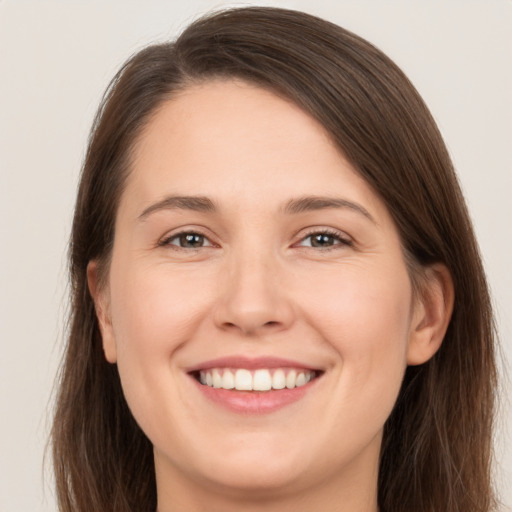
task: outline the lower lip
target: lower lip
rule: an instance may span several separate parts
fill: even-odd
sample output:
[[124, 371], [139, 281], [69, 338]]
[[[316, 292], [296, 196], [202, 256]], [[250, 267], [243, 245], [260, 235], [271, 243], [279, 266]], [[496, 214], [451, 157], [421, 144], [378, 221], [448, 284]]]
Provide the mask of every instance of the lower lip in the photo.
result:
[[255, 391], [245, 391], [227, 390], [219, 388], [215, 388], [202, 384], [192, 377], [195, 383], [206, 398], [215, 403], [229, 410], [237, 413], [252, 414], [264, 414], [273, 412], [298, 401], [306, 395], [316, 383], [318, 377], [314, 379], [302, 386], [291, 389], [273, 390], [261, 392]]

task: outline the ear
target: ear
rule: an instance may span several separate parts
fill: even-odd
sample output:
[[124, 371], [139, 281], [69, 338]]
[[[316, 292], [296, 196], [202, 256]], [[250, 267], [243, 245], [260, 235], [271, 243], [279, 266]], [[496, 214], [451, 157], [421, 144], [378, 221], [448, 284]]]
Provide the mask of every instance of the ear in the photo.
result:
[[412, 317], [411, 330], [407, 355], [407, 365], [420, 365], [429, 360], [437, 351], [440, 347], [449, 324], [453, 309], [454, 299], [454, 290], [453, 283], [450, 273], [445, 265], [438, 264], [428, 267], [422, 280], [422, 285], [415, 302]]
[[115, 339], [112, 324], [110, 310], [110, 300], [108, 286], [100, 285], [99, 280], [98, 262], [93, 260], [88, 263], [87, 272], [88, 287], [94, 302], [96, 314], [100, 330], [105, 357], [108, 362], [113, 363], [117, 362], [117, 355]]

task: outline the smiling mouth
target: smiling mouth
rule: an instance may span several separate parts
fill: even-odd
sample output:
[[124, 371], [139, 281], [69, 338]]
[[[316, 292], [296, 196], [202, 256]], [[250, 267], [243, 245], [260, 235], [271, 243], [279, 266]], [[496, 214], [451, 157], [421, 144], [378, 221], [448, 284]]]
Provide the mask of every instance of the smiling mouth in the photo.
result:
[[232, 368], [210, 368], [206, 370], [199, 370], [191, 373], [200, 384], [211, 388], [238, 391], [247, 391], [264, 392], [276, 390], [293, 389], [304, 386], [314, 379], [318, 378], [321, 372], [313, 370], [289, 368], [277, 368], [267, 369], [263, 368], [252, 370], [241, 368], [236, 369]]

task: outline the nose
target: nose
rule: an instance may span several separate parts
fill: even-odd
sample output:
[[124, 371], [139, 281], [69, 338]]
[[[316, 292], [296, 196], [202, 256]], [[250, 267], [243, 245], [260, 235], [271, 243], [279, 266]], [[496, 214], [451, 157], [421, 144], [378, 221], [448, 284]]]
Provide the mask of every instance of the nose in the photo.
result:
[[228, 269], [223, 278], [214, 315], [216, 325], [223, 330], [237, 332], [246, 336], [259, 336], [284, 330], [290, 327], [294, 320], [294, 310], [292, 302], [287, 292], [283, 277], [284, 272], [276, 258], [270, 255], [258, 254], [248, 255], [247, 250], [244, 256], [231, 258]]

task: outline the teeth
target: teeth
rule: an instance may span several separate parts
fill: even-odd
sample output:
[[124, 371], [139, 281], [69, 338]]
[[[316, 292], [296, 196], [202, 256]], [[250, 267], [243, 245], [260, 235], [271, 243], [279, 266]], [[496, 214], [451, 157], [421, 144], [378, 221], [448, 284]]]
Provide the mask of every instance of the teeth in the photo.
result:
[[199, 377], [201, 384], [216, 388], [220, 388], [229, 390], [234, 389], [241, 391], [261, 391], [278, 390], [286, 388], [290, 389], [303, 386], [315, 377], [315, 372], [307, 370], [283, 369], [277, 369], [273, 370], [265, 369], [259, 369], [252, 372], [246, 369], [239, 369], [235, 370], [229, 369], [214, 368], [209, 370], [200, 372]]
[[252, 376], [249, 370], [240, 369], [235, 372], [235, 389], [240, 390], [245, 390], [249, 391], [253, 389], [252, 386]]
[[229, 371], [225, 371], [223, 374], [222, 379], [222, 386], [220, 386], [224, 389], [231, 389], [235, 388], [235, 379], [233, 373]]
[[295, 370], [291, 370], [286, 377], [286, 387], [289, 389], [291, 389], [295, 387], [297, 378], [296, 377], [296, 372]]
[[272, 388], [275, 389], [282, 389], [286, 387], [286, 379], [284, 371], [280, 369], [279, 369], [274, 372], [274, 373], [272, 377]]
[[272, 387], [272, 377], [269, 371], [264, 369], [259, 370], [255, 371], [252, 384], [252, 389], [258, 391], [269, 391]]
[[214, 369], [212, 372], [212, 379], [213, 387], [216, 388], [221, 388], [222, 384], [222, 377], [218, 369]]

